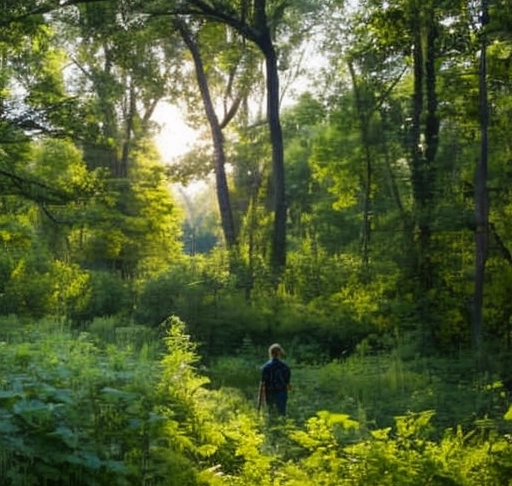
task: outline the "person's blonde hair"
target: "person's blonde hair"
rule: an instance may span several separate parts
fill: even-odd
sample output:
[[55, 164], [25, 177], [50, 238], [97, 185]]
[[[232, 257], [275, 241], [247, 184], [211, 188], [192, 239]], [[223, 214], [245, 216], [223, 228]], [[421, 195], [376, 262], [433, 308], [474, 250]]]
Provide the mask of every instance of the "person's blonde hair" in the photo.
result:
[[271, 358], [275, 358], [286, 355], [285, 354], [285, 352], [281, 345], [277, 343], [275, 343], [270, 346], [268, 350], [269, 356]]

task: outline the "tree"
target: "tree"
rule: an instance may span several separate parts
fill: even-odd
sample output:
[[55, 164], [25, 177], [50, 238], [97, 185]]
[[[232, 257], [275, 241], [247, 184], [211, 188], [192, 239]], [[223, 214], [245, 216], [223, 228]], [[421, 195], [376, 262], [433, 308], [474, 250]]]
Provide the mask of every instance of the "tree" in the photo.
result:
[[[244, 38], [254, 43], [260, 49], [265, 61], [267, 104], [267, 117], [272, 148], [272, 166], [274, 210], [274, 227], [272, 239], [272, 251], [271, 262], [277, 276], [282, 272], [286, 264], [286, 231], [287, 211], [286, 204], [283, 141], [279, 109], [280, 99], [278, 65], [278, 55], [276, 51], [275, 36], [279, 27], [283, 25], [288, 3], [282, 0], [269, 1], [265, 0], [244, 1], [240, 3], [227, 1], [215, 2], [204, 0], [189, 0], [169, 9], [161, 8], [156, 2], [146, 8], [147, 13], [160, 14], [189, 15], [214, 21], [231, 27]], [[303, 6], [303, 11], [307, 12], [307, 8]]]
[[286, 213], [284, 159], [282, 133], [279, 112], [279, 102], [280, 98], [277, 54], [272, 36], [271, 25], [278, 25], [284, 12], [285, 2], [275, 2], [272, 14], [268, 13], [266, 0], [256, 0], [252, 3], [243, 1], [239, 13], [232, 4], [227, 2], [218, 5], [201, 0], [190, 0], [183, 13], [199, 15], [231, 26], [244, 37], [256, 44], [264, 56], [266, 69], [267, 99], [267, 114], [272, 147], [274, 214], [274, 228], [272, 244], [272, 264], [277, 274], [281, 273], [286, 263]]
[[157, 104], [170, 91], [174, 79], [173, 64], [167, 62], [172, 53], [178, 55], [179, 49], [170, 37], [161, 42], [159, 25], [141, 27], [140, 20], [121, 2], [99, 2], [95, 4], [85, 4], [53, 13], [53, 19], [60, 27], [60, 38], [72, 63], [72, 81], [68, 86], [82, 102], [83, 110], [87, 115], [82, 132], [74, 133], [74, 140], [82, 149], [89, 170], [99, 170], [107, 173], [102, 194], [94, 198], [88, 208], [88, 217], [81, 220], [80, 237], [74, 240], [81, 254], [77, 256], [84, 266], [116, 272], [127, 278], [157, 271], [159, 265], [165, 265], [175, 257], [178, 249], [180, 217], [166, 184], [164, 171], [152, 142], [153, 127], [151, 117]]
[[[177, 18], [175, 22], [179, 31], [193, 58], [197, 81], [203, 102], [206, 115], [210, 128], [214, 148], [216, 187], [218, 204], [220, 212], [224, 238], [229, 249], [234, 247], [237, 242], [237, 236], [231, 203], [226, 172], [226, 160], [223, 135], [222, 130], [236, 114], [241, 100], [241, 95], [236, 98], [230, 108], [226, 112], [223, 120], [218, 119], [213, 102], [208, 79], [197, 39], [184, 20]], [[232, 89], [233, 78], [236, 71], [235, 67], [229, 80], [227, 88], [228, 92]]]

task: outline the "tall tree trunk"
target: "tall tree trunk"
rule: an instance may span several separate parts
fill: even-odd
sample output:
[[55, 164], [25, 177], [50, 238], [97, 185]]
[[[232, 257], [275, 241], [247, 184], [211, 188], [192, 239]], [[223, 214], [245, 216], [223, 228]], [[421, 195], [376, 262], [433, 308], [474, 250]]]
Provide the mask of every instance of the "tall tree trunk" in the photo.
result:
[[485, 268], [487, 256], [489, 227], [488, 220], [489, 206], [487, 185], [489, 109], [488, 104], [487, 73], [487, 45], [486, 28], [488, 21], [488, 7], [487, 0], [482, 0], [482, 29], [479, 76], [480, 118], [481, 140], [480, 154], [475, 173], [475, 221], [476, 225], [475, 232], [475, 274], [473, 328], [473, 342], [478, 355], [482, 344], [482, 320]]
[[439, 141], [439, 122], [437, 110], [437, 98], [436, 87], [437, 75], [435, 63], [436, 59], [436, 51], [437, 29], [432, 5], [422, 6], [416, 3], [413, 15], [414, 20], [412, 26], [414, 42], [413, 60], [414, 80], [413, 106], [411, 136], [411, 163], [417, 237], [416, 250], [416, 269], [418, 313], [425, 330], [425, 345], [430, 345], [435, 339], [429, 300], [430, 291], [434, 288], [434, 270], [431, 257], [432, 215], [436, 174], [435, 162]]
[[267, 114], [272, 150], [274, 215], [274, 229], [273, 233], [271, 261], [275, 277], [280, 278], [286, 266], [286, 227], [287, 213], [285, 187], [285, 177], [284, 154], [282, 129], [280, 119], [280, 104], [279, 79], [276, 50], [273, 42], [269, 19], [266, 12], [266, 0], [254, 0], [254, 31], [256, 35], [255, 42], [265, 57], [266, 77]]
[[348, 67], [352, 82], [354, 92], [355, 106], [359, 122], [359, 127], [361, 134], [361, 141], [363, 146], [365, 171], [361, 179], [361, 184], [363, 188], [363, 226], [361, 234], [361, 249], [363, 269], [367, 271], [369, 263], [370, 240], [371, 234], [371, 222], [370, 218], [371, 204], [371, 194], [372, 174], [373, 170], [372, 165], [372, 156], [370, 147], [369, 126], [372, 109], [365, 108], [365, 100], [363, 100], [361, 91], [352, 62], [348, 60]]
[[[203, 0], [189, 0], [188, 4], [194, 8], [192, 13], [230, 26], [236, 30], [241, 36], [257, 45], [264, 57], [266, 69], [267, 113], [272, 150], [273, 183], [274, 195], [274, 229], [272, 241], [272, 254], [271, 261], [275, 275], [278, 279], [286, 267], [286, 225], [287, 213], [285, 189], [285, 177], [283, 139], [280, 117], [279, 79], [276, 50], [272, 37], [271, 25], [276, 19], [268, 18], [266, 8], [267, 0], [253, 0], [251, 17], [250, 2], [243, 1], [239, 17], [233, 9], [223, 7], [222, 2], [214, 2], [210, 3]], [[191, 13], [185, 8], [183, 13]], [[283, 2], [282, 7], [286, 7], [286, 2]]]
[[425, 143], [423, 164], [424, 168], [424, 187], [423, 220], [420, 229], [420, 250], [423, 256], [421, 272], [427, 292], [434, 287], [434, 280], [432, 260], [431, 256], [432, 216], [436, 179], [436, 169], [435, 160], [437, 153], [439, 141], [439, 120], [437, 110], [438, 103], [436, 90], [437, 80], [435, 61], [436, 61], [436, 48], [437, 30], [434, 19], [434, 14], [430, 10], [426, 26], [425, 41], [425, 79], [426, 111], [424, 135]]
[[285, 188], [285, 176], [284, 157], [283, 138], [279, 110], [279, 81], [276, 52], [270, 38], [270, 32], [267, 32], [266, 41], [262, 42], [266, 65], [267, 103], [267, 112], [272, 150], [273, 184], [274, 212], [274, 227], [272, 245], [272, 266], [276, 275], [281, 276], [286, 264], [286, 228], [287, 212]]
[[[424, 61], [422, 45], [422, 31], [420, 19], [420, 11], [414, 12], [415, 21], [413, 23], [413, 77], [414, 83], [413, 87], [412, 110], [410, 138], [412, 187], [415, 207], [414, 211], [416, 224], [414, 225], [418, 228], [419, 238], [420, 241], [424, 241], [424, 217], [425, 195], [424, 174], [425, 170], [423, 162], [422, 145], [422, 133], [421, 124], [423, 109], [423, 103], [424, 95], [423, 91], [424, 73]], [[421, 292], [421, 248], [416, 244], [416, 262], [414, 270], [414, 277], [419, 280], [418, 285], [419, 289], [418, 292]]]
[[203, 63], [198, 46], [184, 22], [178, 19], [176, 24], [184, 41], [191, 53], [194, 61], [196, 76], [205, 111], [210, 128], [214, 147], [215, 161], [216, 190], [223, 232], [227, 246], [231, 248], [236, 244], [237, 238], [231, 204], [225, 167], [226, 162], [222, 129], [217, 116], [215, 112]]
[[106, 80], [111, 80], [113, 76], [112, 70], [114, 63], [112, 50], [105, 42], [103, 46], [105, 58], [103, 71], [95, 74], [93, 79], [94, 87], [100, 101], [103, 118], [103, 126], [102, 130], [104, 139], [102, 149], [104, 150], [107, 161], [112, 177], [118, 178], [119, 165], [118, 154], [116, 144], [119, 138], [114, 104], [109, 93], [109, 85]]

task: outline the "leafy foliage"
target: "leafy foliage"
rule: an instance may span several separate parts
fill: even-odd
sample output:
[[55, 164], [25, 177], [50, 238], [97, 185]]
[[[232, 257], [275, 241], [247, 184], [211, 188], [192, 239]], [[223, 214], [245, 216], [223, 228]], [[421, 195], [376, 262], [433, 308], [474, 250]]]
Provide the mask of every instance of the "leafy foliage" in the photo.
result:
[[[365, 1], [344, 6], [342, 2], [233, 1], [133, 2], [41, 2], [3, 2], [0, 26], [0, 430], [0, 483], [11, 486], [39, 484], [212, 486], [403, 485], [506, 485], [512, 475], [510, 435], [512, 312], [510, 153], [511, 77], [510, 1], [491, 2], [489, 19], [481, 19], [478, 5], [470, 2]], [[182, 44], [169, 25], [177, 12], [198, 40], [218, 112], [231, 117], [230, 106], [240, 110], [224, 134], [236, 233], [229, 251], [220, 244], [218, 214], [208, 193], [176, 201], [153, 141], [152, 114], [159, 101], [186, 103], [192, 121], [200, 126], [197, 93]], [[288, 419], [274, 421], [253, 411], [261, 359], [270, 341], [284, 342], [294, 372]], [[474, 160], [479, 157], [478, 51], [484, 38], [489, 39], [487, 84], [491, 110], [487, 187], [491, 193], [488, 226], [476, 228]], [[311, 37], [315, 50], [321, 45], [329, 63], [316, 73], [310, 90], [282, 112], [282, 141], [279, 133], [278, 74], [313, 75], [297, 63], [295, 47]], [[470, 348], [474, 310], [475, 235], [482, 229], [488, 236], [481, 353]], [[198, 148], [183, 158], [182, 175], [211, 173], [211, 152]], [[261, 54], [270, 68], [272, 117], [263, 117]], [[321, 23], [321, 37], [315, 37], [315, 24]], [[272, 144], [265, 123], [271, 121]]]
[[[419, 411], [396, 415], [386, 427], [377, 427], [360, 412], [358, 421], [336, 410], [326, 411], [325, 405], [350, 409], [349, 400], [342, 405], [335, 395], [329, 395], [341, 386], [348, 395], [354, 393], [365, 407], [374, 399], [357, 391], [351, 380], [367, 381], [367, 370], [355, 369], [349, 362], [324, 368], [310, 382], [315, 388], [306, 389], [307, 375], [313, 368], [295, 366], [292, 402], [322, 397], [300, 411], [311, 411], [297, 421], [299, 408], [292, 406], [290, 419], [279, 424], [268, 424], [256, 416], [251, 403], [233, 388], [207, 386], [209, 379], [197, 372], [200, 358], [183, 322], [172, 316], [163, 323], [165, 353], [129, 339], [122, 344], [118, 333], [110, 345], [104, 338], [95, 345], [95, 334], [101, 327], [90, 327], [91, 334], [73, 334], [51, 322], [40, 322], [36, 328], [20, 326], [20, 322], [12, 322], [11, 330], [3, 320], [0, 403], [0, 423], [2, 452], [0, 463], [5, 485], [58, 484], [65, 482], [82, 485], [150, 483], [158, 485], [220, 486], [274, 484], [276, 476], [282, 486], [317, 484], [413, 484], [502, 485], [509, 476], [512, 467], [510, 443], [502, 432], [510, 418], [510, 409], [501, 419], [481, 418], [468, 427], [451, 427], [437, 433], [434, 411]], [[380, 401], [386, 403], [401, 389], [402, 395], [416, 381], [415, 389], [423, 389], [425, 376], [408, 374], [400, 384], [386, 381], [401, 375], [396, 369], [381, 375]], [[243, 358], [250, 364], [251, 346], [248, 342]], [[368, 393], [376, 386], [371, 381], [365, 385]], [[225, 364], [219, 376], [230, 376]], [[248, 375], [258, 376], [254, 368]], [[339, 365], [342, 372], [332, 370]]]
[[[201, 386], [207, 382], [194, 371], [194, 364], [198, 358], [181, 322], [173, 318], [169, 322], [169, 333], [165, 340], [168, 350], [159, 365], [143, 346], [139, 352], [110, 345], [101, 351], [86, 333], [75, 336], [66, 331], [52, 331], [50, 326], [42, 333], [42, 323], [37, 331], [29, 329], [10, 337], [10, 343], [3, 342], [1, 405], [2, 457], [5, 484], [58, 484], [64, 481], [76, 484], [129, 484], [135, 481], [146, 481], [150, 478], [159, 485], [211, 484], [205, 461], [216, 454], [225, 458], [226, 466], [232, 458], [223, 451], [230, 443], [224, 436], [227, 418], [222, 426], [216, 426], [210, 414], [219, 414], [213, 408], [214, 401]], [[232, 397], [227, 401], [233, 405], [240, 399]], [[225, 409], [222, 414], [233, 415]]]

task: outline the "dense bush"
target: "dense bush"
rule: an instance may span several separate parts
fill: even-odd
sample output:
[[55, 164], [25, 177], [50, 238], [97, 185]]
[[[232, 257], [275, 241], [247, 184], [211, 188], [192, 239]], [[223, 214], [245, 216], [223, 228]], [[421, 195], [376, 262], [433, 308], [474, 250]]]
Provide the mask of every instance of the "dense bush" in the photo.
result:
[[[217, 391], [210, 396], [203, 387], [206, 381], [194, 371], [195, 347], [183, 332], [183, 325], [175, 319], [170, 324], [166, 345], [168, 350], [161, 360], [156, 361], [146, 347], [138, 351], [109, 345], [102, 349], [95, 345], [90, 334], [73, 335], [67, 330], [45, 329], [45, 323], [10, 334], [9, 342], [2, 341], [0, 405], [0, 444], [2, 451], [0, 458], [1, 484], [18, 486], [70, 484], [77, 485], [154, 484], [175, 486], [209, 484], [210, 468], [216, 464], [215, 456], [224, 457], [227, 468], [235, 459], [223, 447], [233, 450], [232, 440], [226, 438], [222, 428], [229, 427], [228, 410], [218, 410], [217, 401], [232, 407], [232, 412], [240, 409], [240, 398], [231, 394], [221, 397]], [[223, 424], [217, 425], [214, 416], [217, 412], [224, 415]], [[244, 420], [240, 413], [236, 421]]]
[[99, 317], [120, 316], [125, 317], [130, 315], [132, 311], [133, 293], [128, 282], [124, 280], [118, 275], [112, 273], [101, 271], [86, 272], [80, 292], [68, 301], [68, 306], [66, 314], [69, 319], [75, 323], [80, 324], [92, 321], [95, 318]]
[[358, 423], [351, 420], [345, 415], [321, 412], [307, 421], [305, 430], [292, 432], [290, 437], [304, 452], [298, 461], [288, 462], [284, 468], [286, 474], [294, 479], [284, 484], [292, 485], [315, 486], [319, 484], [327, 486], [362, 485], [373, 484], [395, 486], [426, 484], [438, 486], [501, 486], [509, 484], [512, 471], [512, 447], [509, 441], [495, 435], [487, 436], [477, 433], [464, 434], [460, 428], [446, 433], [440, 441], [436, 442], [430, 439], [432, 430], [430, 423], [433, 411], [396, 417], [394, 426], [369, 432], [361, 429]]
[[242, 291], [238, 288], [234, 279], [230, 277], [224, 259], [228, 255], [219, 252], [218, 260], [207, 260], [199, 256], [175, 265], [172, 270], [147, 281], [140, 294], [134, 314], [134, 321], [141, 324], [156, 326], [169, 315], [177, 315], [187, 323], [189, 332], [201, 346], [201, 351], [204, 356], [212, 356], [235, 352], [242, 344], [245, 337], [250, 336], [254, 339], [262, 340], [273, 320], [268, 314], [268, 306], [263, 307], [256, 302], [252, 306], [246, 301]]
[[[96, 320], [86, 332], [77, 333], [47, 321], [28, 326], [12, 317], [2, 321], [0, 372], [0, 482], [3, 486], [56, 485], [67, 484], [88, 486], [140, 484], [158, 486], [362, 486], [370, 484], [401, 486], [424, 484], [440, 486], [505, 486], [512, 476], [512, 446], [509, 437], [512, 409], [494, 410], [495, 416], [481, 416], [471, 422], [471, 428], [453, 425], [440, 429], [435, 412], [420, 410], [429, 400], [416, 402], [416, 411], [406, 411], [417, 391], [426, 385], [427, 376], [394, 356], [380, 357], [380, 364], [361, 356], [328, 365], [305, 366], [290, 358], [295, 378], [288, 419], [276, 421], [255, 413], [252, 379], [257, 386], [259, 354], [247, 340], [239, 356], [213, 361], [207, 370], [213, 381], [199, 372], [200, 356], [183, 323], [177, 318], [166, 319], [159, 328], [165, 333], [160, 347], [152, 334], [141, 334], [141, 327], [122, 326], [114, 319]], [[446, 394], [440, 379], [434, 382], [432, 396]], [[239, 391], [251, 389], [247, 397]], [[499, 396], [499, 388], [489, 387]]]

